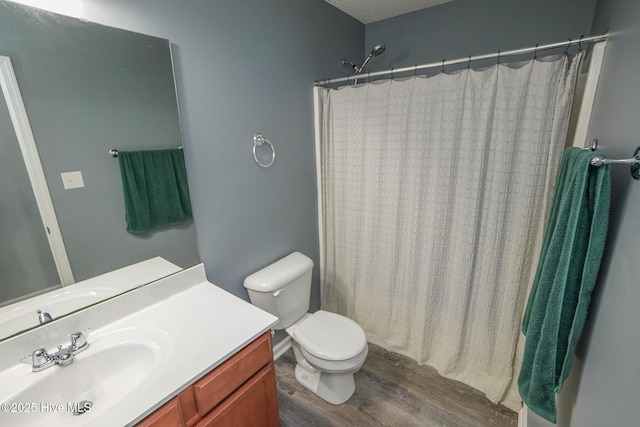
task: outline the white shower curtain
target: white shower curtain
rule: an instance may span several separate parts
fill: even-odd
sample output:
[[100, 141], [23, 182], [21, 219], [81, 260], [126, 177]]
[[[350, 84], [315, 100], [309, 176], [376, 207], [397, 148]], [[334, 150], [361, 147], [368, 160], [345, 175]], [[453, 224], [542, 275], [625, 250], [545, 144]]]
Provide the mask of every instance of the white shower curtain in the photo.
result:
[[510, 65], [502, 64], [480, 71], [470, 69], [426, 78], [421, 77], [322, 91], [322, 127], [320, 133], [323, 232], [322, 308], [344, 314], [358, 322], [365, 330], [369, 341], [436, 368], [441, 374], [480, 389], [494, 402], [502, 400], [514, 374], [513, 362], [520, 326], [524, 300], [537, 256], [536, 248], [565, 138], [578, 68], [582, 54]]

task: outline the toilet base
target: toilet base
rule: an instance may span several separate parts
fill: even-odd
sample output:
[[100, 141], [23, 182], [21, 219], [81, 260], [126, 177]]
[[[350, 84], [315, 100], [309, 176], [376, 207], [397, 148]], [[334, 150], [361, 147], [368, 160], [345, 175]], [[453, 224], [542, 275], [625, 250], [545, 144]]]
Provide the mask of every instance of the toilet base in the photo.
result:
[[353, 374], [333, 374], [321, 372], [312, 367], [314, 373], [297, 364], [295, 370], [295, 376], [297, 381], [305, 387], [326, 401], [335, 405], [341, 404], [345, 402], [352, 396], [355, 391], [355, 383]]
[[353, 373], [329, 373], [323, 372], [310, 365], [303, 355], [298, 343], [292, 340], [292, 347], [297, 362], [295, 370], [295, 376], [297, 381], [305, 387], [326, 401], [333, 404], [338, 405], [344, 403], [352, 396], [355, 391], [355, 383]]

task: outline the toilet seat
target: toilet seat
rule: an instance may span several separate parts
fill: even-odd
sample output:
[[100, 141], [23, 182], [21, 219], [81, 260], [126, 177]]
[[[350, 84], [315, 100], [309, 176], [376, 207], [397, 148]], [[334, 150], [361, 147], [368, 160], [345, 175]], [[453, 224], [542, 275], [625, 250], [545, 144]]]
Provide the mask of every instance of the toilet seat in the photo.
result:
[[364, 362], [368, 351], [365, 333], [359, 325], [347, 317], [326, 311], [319, 310], [305, 319], [292, 330], [294, 340], [298, 343], [308, 361], [322, 370], [335, 371], [341, 371], [354, 368]]
[[302, 352], [305, 359], [310, 365], [319, 370], [326, 373], [346, 373], [358, 371], [364, 363], [368, 354], [368, 348], [365, 344], [363, 351], [354, 357], [349, 359], [341, 360], [325, 360], [314, 356], [301, 347]]

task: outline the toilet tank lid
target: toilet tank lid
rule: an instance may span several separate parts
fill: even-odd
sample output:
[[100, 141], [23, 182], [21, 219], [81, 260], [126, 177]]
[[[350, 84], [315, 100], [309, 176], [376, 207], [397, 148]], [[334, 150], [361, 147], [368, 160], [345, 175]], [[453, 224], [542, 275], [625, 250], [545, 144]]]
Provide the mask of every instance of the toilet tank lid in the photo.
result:
[[299, 252], [295, 252], [287, 256], [248, 276], [244, 281], [244, 287], [251, 290], [261, 292], [272, 292], [278, 290], [288, 283], [296, 279], [312, 269], [314, 264], [310, 258]]

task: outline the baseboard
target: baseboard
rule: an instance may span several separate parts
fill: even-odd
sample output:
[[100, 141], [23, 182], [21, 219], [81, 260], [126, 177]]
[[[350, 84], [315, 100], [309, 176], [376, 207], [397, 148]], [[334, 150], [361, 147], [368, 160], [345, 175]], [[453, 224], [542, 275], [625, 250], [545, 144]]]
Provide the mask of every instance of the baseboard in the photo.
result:
[[291, 339], [288, 335], [285, 338], [273, 346], [274, 361], [275, 360], [276, 360], [281, 356], [290, 348], [291, 348]]
[[524, 402], [522, 407], [518, 413], [518, 427], [527, 427], [528, 421], [528, 409]]

